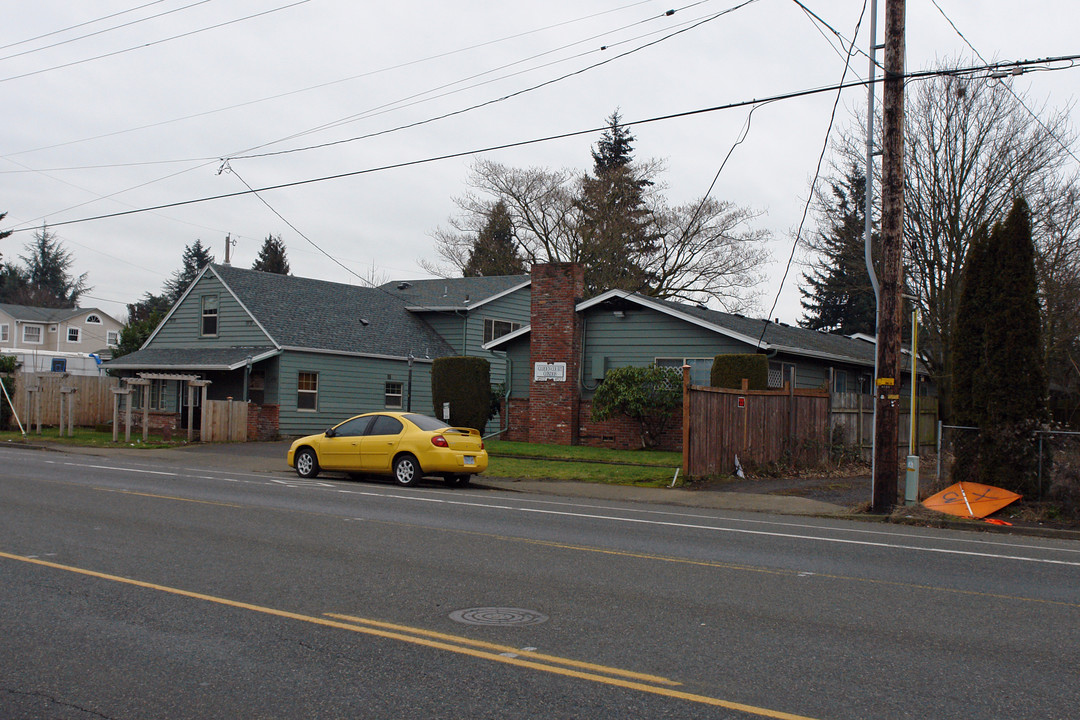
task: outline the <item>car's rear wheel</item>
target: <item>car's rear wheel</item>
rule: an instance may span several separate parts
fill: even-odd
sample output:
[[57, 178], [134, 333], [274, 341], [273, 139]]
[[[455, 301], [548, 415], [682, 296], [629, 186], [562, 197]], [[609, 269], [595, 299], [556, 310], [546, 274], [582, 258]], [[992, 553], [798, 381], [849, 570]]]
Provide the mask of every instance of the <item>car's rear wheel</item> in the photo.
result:
[[311, 448], [304, 448], [298, 452], [295, 458], [295, 469], [298, 475], [303, 478], [313, 478], [317, 476], [319, 472], [319, 466], [316, 454]]
[[406, 486], [411, 486], [416, 484], [420, 480], [421, 474], [421, 470], [418, 462], [414, 456], [405, 453], [394, 460], [393, 469], [394, 478], [399, 485]]

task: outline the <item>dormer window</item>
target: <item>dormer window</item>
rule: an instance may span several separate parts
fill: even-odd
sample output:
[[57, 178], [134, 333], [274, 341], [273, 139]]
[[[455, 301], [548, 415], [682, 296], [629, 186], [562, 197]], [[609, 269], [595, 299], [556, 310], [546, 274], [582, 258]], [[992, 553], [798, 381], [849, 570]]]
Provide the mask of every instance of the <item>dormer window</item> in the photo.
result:
[[95, 314], [91, 314], [86, 317], [85, 322], [88, 324], [95, 324], [99, 325], [102, 324], [101, 318]]

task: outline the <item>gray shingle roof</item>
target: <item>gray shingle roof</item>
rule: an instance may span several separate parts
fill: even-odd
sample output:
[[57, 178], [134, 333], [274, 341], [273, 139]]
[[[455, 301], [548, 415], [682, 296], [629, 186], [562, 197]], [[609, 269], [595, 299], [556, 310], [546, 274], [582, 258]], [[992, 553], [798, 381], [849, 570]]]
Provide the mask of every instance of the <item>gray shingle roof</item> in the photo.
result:
[[663, 305], [683, 314], [697, 318], [750, 338], [755, 342], [761, 337], [764, 345], [770, 348], [802, 354], [806, 353], [849, 360], [858, 364], [874, 364], [876, 348], [872, 343], [841, 335], [831, 334], [761, 319], [752, 318], [671, 301], [653, 300], [653, 302]]
[[395, 281], [384, 284], [379, 288], [401, 299], [412, 309], [435, 308], [452, 308], [465, 309], [476, 306], [500, 294], [527, 283], [531, 280], [529, 275], [507, 275], [503, 276], [473, 277]]
[[108, 369], [141, 370], [181, 369], [194, 371], [205, 370], [229, 370], [244, 366], [249, 356], [256, 360], [278, 352], [275, 348], [267, 346], [257, 347], [208, 348], [189, 349], [185, 348], [150, 348], [137, 351], [107, 362]]
[[236, 295], [273, 339], [281, 346], [340, 352], [405, 357], [410, 351], [417, 357], [439, 357], [454, 354], [452, 348], [421, 318], [407, 311], [404, 299], [381, 288], [360, 287], [306, 278], [269, 273], [214, 264], [210, 268]]
[[85, 313], [92, 312], [104, 315], [106, 314], [95, 308], [47, 308], [9, 304], [0, 304], [0, 310], [16, 319], [31, 322], [54, 323], [62, 322], [72, 317]]

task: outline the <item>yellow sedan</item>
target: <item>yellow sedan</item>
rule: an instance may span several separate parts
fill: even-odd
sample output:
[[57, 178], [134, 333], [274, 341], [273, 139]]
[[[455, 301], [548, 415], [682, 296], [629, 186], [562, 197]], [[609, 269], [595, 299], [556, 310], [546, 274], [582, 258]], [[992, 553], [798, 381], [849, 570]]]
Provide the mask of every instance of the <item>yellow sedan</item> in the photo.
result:
[[488, 464], [488, 456], [480, 433], [475, 429], [455, 427], [429, 416], [403, 412], [376, 412], [356, 416], [330, 428], [326, 432], [301, 438], [293, 442], [287, 454], [287, 462], [303, 478], [314, 478], [323, 470], [365, 474], [391, 475], [399, 485], [414, 486], [424, 475], [440, 475], [451, 486], [468, 484], [472, 475], [484, 471]]

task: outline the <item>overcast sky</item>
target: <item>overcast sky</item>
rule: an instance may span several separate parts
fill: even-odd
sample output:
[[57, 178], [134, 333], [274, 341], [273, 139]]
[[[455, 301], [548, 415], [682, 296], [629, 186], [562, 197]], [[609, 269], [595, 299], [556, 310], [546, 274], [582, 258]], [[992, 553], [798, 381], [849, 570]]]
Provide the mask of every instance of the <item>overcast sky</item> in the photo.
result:
[[[702, 196], [747, 121], [748, 106], [651, 123], [636, 121], [837, 84], [845, 68], [841, 45], [849, 41], [864, 7], [862, 0], [804, 0], [803, 4], [847, 39], [840, 40], [791, 0], [673, 2], [620, 0], [549, 0], [539, 3], [434, 1], [372, 3], [341, 0], [98, 0], [92, 3], [5, 0], [0, 37], [0, 82], [4, 131], [0, 138], [0, 208], [6, 229], [54, 227], [93, 289], [80, 302], [125, 319], [125, 304], [161, 287], [197, 237], [222, 261], [227, 233], [233, 237], [232, 264], [249, 268], [268, 233], [283, 236], [294, 275], [360, 284], [315, 245], [362, 277], [393, 279], [426, 277], [416, 261], [433, 256], [431, 232], [455, 212], [453, 197], [465, 191], [470, 155], [380, 170], [380, 168], [600, 127], [616, 107], [631, 126], [637, 159], [662, 158], [667, 198], [677, 205]], [[776, 295], [826, 132], [834, 92], [764, 105], [721, 174], [712, 196], [765, 212], [757, 225], [772, 232], [772, 262], [757, 315], [764, 316]], [[907, 0], [907, 67], [916, 70], [972, 53], [945, 16], [984, 57], [1003, 61], [1075, 54], [1080, 5], [1052, 0]], [[511, 165], [589, 170], [595, 133], [486, 152], [483, 156]], [[1013, 86], [1041, 103], [1060, 109], [1074, 104], [1080, 69], [1024, 74]], [[97, 220], [70, 221], [365, 170], [369, 172], [260, 193], [228, 198]], [[792, 268], [774, 315], [790, 323], [798, 319], [800, 266]], [[852, 112], [865, 106], [865, 89], [844, 92], [834, 133], [852, 125]], [[0, 242], [5, 261], [21, 255], [32, 234], [26, 230]], [[861, 54], [853, 60], [848, 79], [866, 78], [868, 61]], [[869, 46], [869, 9], [856, 48]], [[431, 119], [485, 103], [491, 104], [443, 119]], [[331, 143], [323, 148], [249, 157]], [[546, 82], [544, 87], [492, 102]]]

